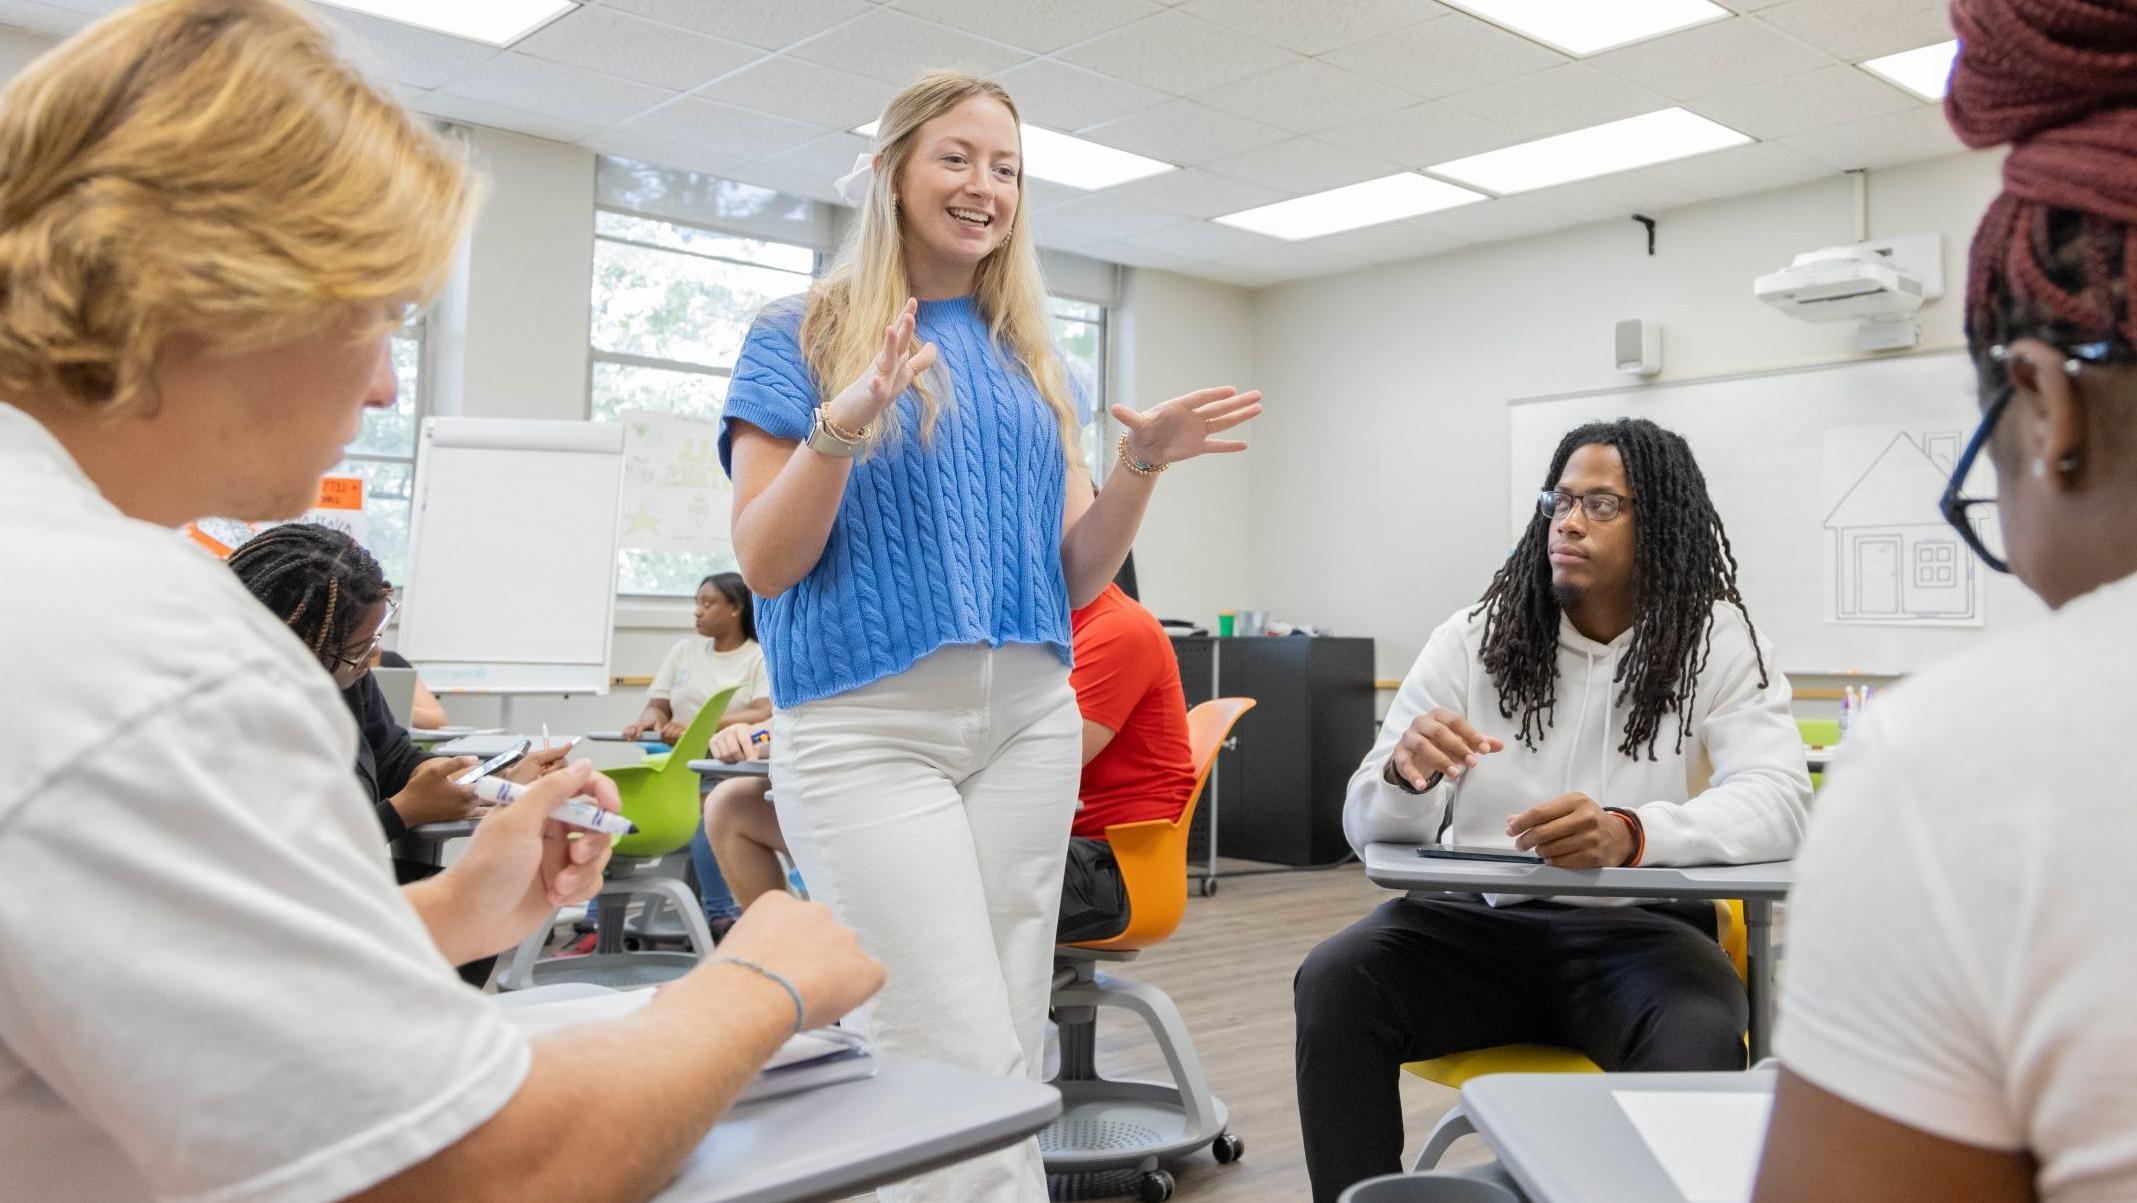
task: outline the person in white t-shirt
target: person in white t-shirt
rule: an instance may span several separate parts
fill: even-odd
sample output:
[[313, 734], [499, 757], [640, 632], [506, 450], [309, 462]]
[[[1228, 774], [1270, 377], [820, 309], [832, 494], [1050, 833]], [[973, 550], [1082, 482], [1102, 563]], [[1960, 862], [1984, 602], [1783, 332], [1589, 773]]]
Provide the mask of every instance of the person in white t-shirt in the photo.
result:
[[[739, 686], [721, 719], [720, 727], [768, 722], [772, 711], [769, 680], [755, 625], [752, 595], [739, 573], [725, 572], [706, 576], [696, 590], [694, 612], [696, 636], [678, 641], [667, 653], [648, 689], [646, 705], [640, 717], [622, 732], [627, 739], [650, 738], [674, 745], [709, 698], [731, 686]], [[688, 749], [690, 756], [703, 757], [706, 749]]]
[[576, 793], [615, 809], [615, 787], [580, 761], [486, 818], [454, 866], [400, 889], [354, 774], [356, 727], [321, 662], [222, 567], [171, 529], [206, 515], [263, 521], [301, 514], [367, 409], [395, 400], [388, 336], [447, 276], [475, 205], [463, 153], [340, 61], [329, 35], [281, 0], [147, 0], [102, 19], [25, 68], [0, 97], [0, 557], [0, 623], [11, 669], [0, 695], [0, 882], [0, 1194], [47, 1203], [184, 1199], [247, 1203], [425, 1199], [646, 1199], [663, 1186], [736, 1093], [796, 1026], [832, 1020], [872, 993], [882, 973], [822, 908], [769, 898], [734, 929], [726, 958], [701, 965], [631, 1017], [527, 1037], [450, 967], [507, 948], [598, 887], [609, 841], [566, 831], [548, 812]]
[[2005, 191], [1991, 206], [1974, 241], [1965, 318], [1983, 417], [1955, 465], [1943, 504], [1948, 519], [1988, 568], [2012, 572], [2055, 611], [1907, 680], [1854, 727], [1820, 798], [1792, 893], [1776, 1049], [1783, 1065], [1756, 1193], [1766, 1203], [1838, 1200], [2137, 1200], [2137, 965], [2127, 932], [2137, 895], [2127, 851], [2137, 844], [2137, 810], [2129, 771], [2131, 685], [2137, 682], [2137, 260], [2137, 96], [2129, 67], [2137, 47], [2137, 10], [2128, 5], [1964, 0], [1953, 8], [1960, 41], [1947, 112], [1962, 140], [1977, 148], [2010, 142]]

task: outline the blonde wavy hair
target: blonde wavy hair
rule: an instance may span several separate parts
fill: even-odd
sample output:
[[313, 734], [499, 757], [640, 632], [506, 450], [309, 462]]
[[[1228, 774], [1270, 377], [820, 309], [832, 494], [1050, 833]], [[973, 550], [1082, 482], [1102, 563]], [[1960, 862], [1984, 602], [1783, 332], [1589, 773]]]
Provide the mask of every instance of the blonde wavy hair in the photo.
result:
[[[1016, 121], [1018, 111], [1008, 92], [997, 82], [961, 73], [935, 71], [907, 87], [887, 104], [876, 135], [880, 159], [867, 195], [835, 266], [810, 290], [800, 336], [819, 394], [827, 398], [867, 371], [882, 349], [883, 330], [898, 317], [910, 293], [894, 187], [914, 150], [918, 129], [972, 97], [983, 96], [1001, 103]], [[1019, 168], [1020, 197], [1006, 239], [978, 265], [974, 300], [995, 342], [1023, 368], [1056, 418], [1064, 452], [1072, 465], [1081, 461], [1075, 398], [1048, 323], [1045, 286], [1020, 189], [1024, 178]], [[930, 438], [947, 400], [937, 395], [949, 378], [939, 370], [914, 384], [921, 406], [921, 437]], [[900, 416], [894, 407], [880, 416], [870, 434], [871, 451], [896, 431]]]
[[415, 120], [338, 56], [331, 35], [281, 0], [148, 0], [104, 18], [35, 61], [0, 96], [0, 396], [38, 395], [90, 410], [119, 414], [152, 398], [158, 355], [173, 335], [197, 336], [233, 353], [287, 343], [355, 318], [370, 336], [398, 320], [400, 307], [427, 302], [442, 285], [476, 204], [477, 190], [459, 146]]

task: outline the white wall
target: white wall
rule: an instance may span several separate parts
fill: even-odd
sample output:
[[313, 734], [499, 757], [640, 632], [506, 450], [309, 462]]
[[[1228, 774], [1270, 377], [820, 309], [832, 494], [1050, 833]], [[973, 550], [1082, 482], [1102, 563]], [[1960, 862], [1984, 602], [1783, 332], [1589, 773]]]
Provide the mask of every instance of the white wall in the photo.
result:
[[[1377, 637], [1380, 675], [1401, 676], [1433, 627], [1480, 594], [1505, 553], [1507, 401], [1519, 398], [1627, 385], [1611, 364], [1611, 331], [1617, 319], [1642, 316], [1663, 324], [1665, 380], [1731, 374], [1854, 357], [1852, 324], [1810, 325], [1780, 316], [1751, 298], [1752, 277], [1785, 266], [1795, 252], [1852, 240], [1855, 211], [1851, 181], [1837, 178], [1662, 214], [1654, 258], [1639, 225], [1615, 221], [1272, 289], [1256, 294], [1252, 340], [1255, 381], [1269, 393], [1268, 414], [1257, 423], [1246, 522], [1253, 535], [1245, 590], [1274, 616]], [[1924, 348], [1962, 344], [1960, 291], [1970, 230], [1999, 185], [1994, 156], [1960, 155], [1873, 173], [1869, 182], [1870, 237], [1934, 230], [1943, 233], [1948, 293], [1921, 313]]]

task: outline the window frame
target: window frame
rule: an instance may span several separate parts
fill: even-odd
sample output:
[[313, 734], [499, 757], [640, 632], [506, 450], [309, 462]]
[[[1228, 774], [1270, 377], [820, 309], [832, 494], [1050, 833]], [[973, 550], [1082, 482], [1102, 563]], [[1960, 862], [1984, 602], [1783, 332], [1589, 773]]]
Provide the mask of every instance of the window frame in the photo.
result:
[[[406, 455], [353, 450], [353, 446], [344, 446], [335, 469], [325, 474], [333, 477], [344, 464], [369, 463], [406, 465], [410, 492], [408, 522], [409, 530], [403, 533], [402, 545], [405, 549], [412, 535], [414, 487], [422, 444], [421, 433], [425, 420], [431, 415], [435, 391], [435, 343], [429, 336], [430, 316], [427, 312], [390, 336], [392, 340], [411, 339], [416, 343], [416, 386], [413, 391], [411, 435]], [[396, 595], [404, 595], [408, 585], [406, 563], [394, 581]], [[365, 522], [370, 523], [370, 481], [365, 479]]]

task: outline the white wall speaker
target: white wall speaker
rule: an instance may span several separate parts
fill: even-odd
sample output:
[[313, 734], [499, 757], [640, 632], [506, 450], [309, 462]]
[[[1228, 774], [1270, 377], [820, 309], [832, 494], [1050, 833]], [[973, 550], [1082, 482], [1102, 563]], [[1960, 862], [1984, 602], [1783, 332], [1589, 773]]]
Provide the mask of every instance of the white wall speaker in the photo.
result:
[[1658, 374], [1662, 367], [1661, 329], [1658, 323], [1643, 319], [1626, 319], [1615, 323], [1615, 370], [1645, 378]]

